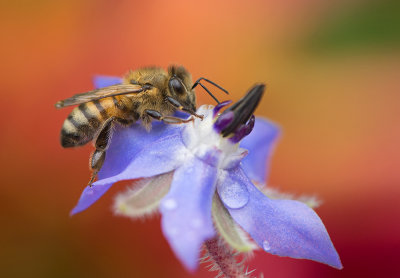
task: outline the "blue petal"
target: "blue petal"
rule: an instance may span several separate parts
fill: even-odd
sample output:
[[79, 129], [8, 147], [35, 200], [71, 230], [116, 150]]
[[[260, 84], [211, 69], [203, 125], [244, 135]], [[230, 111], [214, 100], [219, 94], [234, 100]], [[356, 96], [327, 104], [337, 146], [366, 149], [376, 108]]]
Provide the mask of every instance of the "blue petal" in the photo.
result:
[[247, 178], [243, 179], [242, 175], [231, 175], [229, 171], [221, 170], [221, 176], [220, 174], [217, 186], [218, 193], [221, 199], [226, 206], [232, 209], [240, 208], [244, 206], [248, 203], [249, 199], [249, 193], [247, 189], [246, 182]]
[[111, 183], [103, 185], [95, 186], [90, 187], [88, 186], [84, 189], [78, 202], [76, 206], [71, 210], [70, 214], [71, 216], [84, 210], [91, 206], [94, 203], [112, 186], [112, 183]]
[[[110, 183], [114, 183], [122, 180], [126, 180], [150, 177], [173, 171], [183, 163], [184, 163], [188, 155], [188, 151], [182, 142], [180, 133], [174, 133], [166, 137], [164, 132], [163, 136], [150, 144], [141, 144], [142, 148], [139, 152], [135, 154], [123, 171], [116, 175], [96, 181], [92, 186], [103, 185]], [[129, 148], [123, 145], [122, 150], [123, 150], [114, 162], [114, 163], [118, 165], [120, 157], [124, 155], [124, 152], [130, 152]], [[131, 138], [134, 140], [137, 138]]]
[[276, 140], [279, 134], [279, 129], [276, 125], [271, 122], [259, 117], [256, 117], [255, 125], [253, 131], [246, 137], [241, 141], [240, 147], [244, 148], [249, 150], [249, 154], [244, 158], [242, 162], [242, 166], [246, 173], [250, 179], [262, 184], [266, 183], [270, 157]]
[[193, 157], [175, 171], [170, 191], [163, 199], [160, 208], [162, 215], [162, 229], [164, 234], [176, 255], [189, 271], [193, 271], [198, 267], [200, 249], [204, 241], [214, 236], [215, 232], [213, 226], [211, 213], [212, 199], [215, 189], [217, 169], [214, 167], [194, 157]]
[[291, 200], [272, 200], [268, 198], [253, 185], [245, 175], [242, 169], [238, 167], [229, 174], [235, 179], [245, 181], [249, 194], [249, 200], [245, 206], [237, 209], [231, 209], [228, 205], [226, 207], [235, 221], [266, 251], [275, 255], [308, 259], [324, 263], [336, 268], [342, 268], [339, 257], [322, 222], [316, 213], [306, 205], [300, 202]]
[[129, 127], [124, 127], [117, 125], [113, 133], [110, 146], [106, 153], [106, 159], [102, 168], [98, 175], [99, 181], [116, 175], [122, 172], [132, 161], [138, 154], [138, 153], [147, 148], [152, 148], [153, 143], [165, 137], [179, 136], [183, 125], [168, 125], [157, 121], [153, 121], [151, 131], [149, 132], [139, 123], [133, 125]]
[[[117, 125], [113, 134], [110, 146], [106, 154], [106, 159], [102, 168], [98, 175], [100, 181], [116, 175], [122, 172], [129, 164], [136, 155], [143, 149], [154, 142], [165, 136], [167, 137], [180, 134], [181, 125], [166, 125], [159, 122], [153, 122], [151, 132], [147, 132], [141, 124], [135, 124], [130, 127], [124, 127]], [[80, 212], [86, 209], [99, 199], [111, 186], [115, 181], [100, 183], [96, 182], [91, 188], [89, 187], [85, 188], [76, 207], [70, 212], [73, 214]], [[140, 167], [134, 170], [135, 173], [141, 172]]]
[[123, 81], [123, 79], [119, 77], [107, 76], [98, 75], [93, 78], [93, 82], [96, 89], [99, 88], [101, 88], [113, 85], [121, 84]]

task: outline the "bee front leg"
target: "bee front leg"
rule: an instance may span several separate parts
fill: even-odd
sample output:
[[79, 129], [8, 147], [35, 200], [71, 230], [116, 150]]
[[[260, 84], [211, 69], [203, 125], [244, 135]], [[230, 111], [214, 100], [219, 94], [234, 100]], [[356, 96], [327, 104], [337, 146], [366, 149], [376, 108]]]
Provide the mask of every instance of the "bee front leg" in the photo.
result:
[[106, 151], [109, 145], [110, 140], [112, 131], [112, 125], [115, 118], [111, 117], [105, 121], [101, 128], [99, 133], [95, 141], [95, 146], [96, 150], [92, 154], [89, 161], [90, 166], [92, 173], [90, 180], [88, 184], [91, 187], [98, 173], [102, 167], [105, 159]]
[[195, 113], [192, 109], [186, 108], [175, 99], [171, 97], [167, 96], [166, 99], [170, 104], [179, 110], [190, 114], [203, 120], [204, 116], [203, 115], [199, 115]]
[[153, 110], [146, 109], [144, 112], [151, 117], [158, 120], [162, 121], [167, 124], [178, 124], [187, 123], [194, 120], [192, 116], [188, 119], [182, 119], [177, 117], [167, 116], [163, 116], [160, 112]]

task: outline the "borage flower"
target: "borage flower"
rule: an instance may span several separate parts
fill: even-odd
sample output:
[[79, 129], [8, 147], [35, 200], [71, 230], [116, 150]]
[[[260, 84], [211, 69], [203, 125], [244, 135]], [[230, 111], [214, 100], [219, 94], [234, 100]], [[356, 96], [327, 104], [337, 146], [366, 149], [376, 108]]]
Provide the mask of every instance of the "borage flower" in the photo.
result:
[[[215, 106], [201, 106], [196, 113], [204, 115], [204, 119], [194, 119], [193, 123], [178, 125], [167, 125], [153, 121], [151, 132], [147, 132], [141, 125], [135, 124], [128, 128], [116, 127], [105, 163], [98, 175], [99, 179], [90, 187], [85, 188], [76, 207], [72, 211], [72, 215], [87, 208], [101, 197], [114, 183], [124, 180], [133, 180], [134, 187], [116, 197], [115, 211], [120, 214], [132, 217], [139, 217], [153, 212], [159, 208], [162, 216], [162, 230], [175, 254], [188, 270], [194, 271], [198, 266], [200, 250], [204, 243], [209, 252], [221, 255], [224, 250], [215, 250], [224, 246], [214, 240], [219, 238], [231, 248], [240, 252], [251, 251], [256, 246], [244, 236], [243, 230], [265, 251], [275, 255], [314, 260], [338, 268], [342, 267], [339, 257], [321, 220], [311, 208], [302, 202], [291, 200], [270, 199], [250, 181], [264, 183], [266, 178], [266, 162], [278, 133], [276, 126], [262, 119], [256, 119], [252, 115], [264, 91], [264, 85], [257, 85], [248, 92], [246, 96], [220, 114], [219, 110], [228, 103]], [[222, 263], [217, 261], [222, 269]]]

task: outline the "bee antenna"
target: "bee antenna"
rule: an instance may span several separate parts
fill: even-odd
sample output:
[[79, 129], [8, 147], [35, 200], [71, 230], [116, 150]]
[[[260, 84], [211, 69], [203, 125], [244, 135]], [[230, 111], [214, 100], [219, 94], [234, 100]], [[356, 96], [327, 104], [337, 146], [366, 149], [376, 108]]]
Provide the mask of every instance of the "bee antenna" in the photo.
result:
[[221, 90], [225, 93], [229, 95], [229, 92], [228, 91], [217, 84], [203, 77], [200, 78], [196, 81], [192, 87], [192, 89], [196, 87], [199, 83], [201, 86], [200, 81], [203, 80], [213, 85]]
[[[204, 84], [198, 83], [214, 100], [219, 104], [220, 104], [220, 102], [204, 85], [202, 85]], [[192, 88], [193, 90], [193, 87]]]
[[213, 85], [221, 90], [225, 93], [229, 95], [229, 92], [217, 84], [203, 77], [201, 77], [193, 84], [192, 89], [193, 89], [198, 85], [199, 85], [215, 100], [218, 104], [220, 103], [216, 97], [201, 83], [199, 82], [203, 80]]

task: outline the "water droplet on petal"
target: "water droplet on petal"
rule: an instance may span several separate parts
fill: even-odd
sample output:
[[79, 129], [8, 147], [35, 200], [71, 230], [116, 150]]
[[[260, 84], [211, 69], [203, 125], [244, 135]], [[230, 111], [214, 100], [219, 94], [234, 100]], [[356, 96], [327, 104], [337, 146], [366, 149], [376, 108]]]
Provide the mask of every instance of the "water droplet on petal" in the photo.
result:
[[266, 240], [264, 240], [263, 243], [263, 249], [268, 252], [269, 251], [271, 250], [271, 247], [268, 241]]
[[230, 180], [226, 180], [218, 186], [218, 192], [221, 199], [225, 205], [232, 209], [236, 209], [241, 208], [246, 205], [249, 199], [249, 194], [245, 184], [242, 183], [236, 180], [234, 180], [228, 179]]
[[170, 210], [176, 209], [178, 205], [176, 201], [173, 199], [168, 199], [164, 201], [163, 201], [162, 205], [165, 209]]

